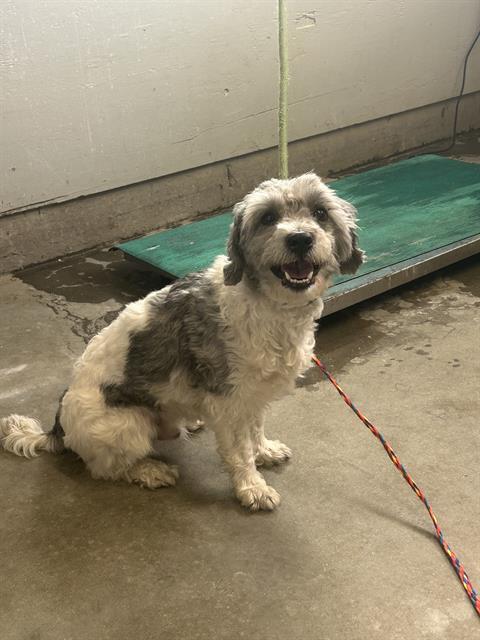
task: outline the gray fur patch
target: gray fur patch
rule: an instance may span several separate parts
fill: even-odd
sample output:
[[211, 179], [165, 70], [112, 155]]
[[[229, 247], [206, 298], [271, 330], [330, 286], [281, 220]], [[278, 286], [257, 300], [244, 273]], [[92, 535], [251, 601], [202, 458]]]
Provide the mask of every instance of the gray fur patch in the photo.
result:
[[101, 387], [105, 402], [107, 406], [116, 407], [138, 406], [155, 407], [155, 400], [148, 392], [137, 389], [132, 389], [126, 384], [102, 384]]
[[365, 260], [365, 255], [363, 251], [358, 248], [358, 236], [354, 230], [350, 230], [352, 246], [352, 250], [350, 255], [347, 259], [340, 263], [340, 270], [342, 274], [355, 274], [359, 268]]
[[358, 237], [356, 231], [357, 210], [352, 204], [334, 195], [335, 203], [341, 206], [350, 224], [340, 226], [335, 224], [334, 234], [341, 274], [354, 274], [365, 260], [365, 254], [358, 246]]
[[156, 401], [151, 393], [152, 385], [167, 382], [174, 371], [179, 370], [185, 375], [191, 386], [215, 394], [228, 394], [232, 387], [228, 382], [229, 370], [227, 351], [222, 335], [225, 329], [220, 320], [220, 313], [213, 285], [202, 272], [187, 277], [173, 284], [167, 294], [155, 296], [149, 301], [150, 321], [144, 330], [131, 334], [124, 374], [124, 381], [122, 385], [110, 384], [101, 386], [106, 402], [111, 406], [139, 405], [153, 407]]
[[245, 265], [245, 261], [241, 245], [242, 224], [243, 212], [243, 207], [241, 203], [235, 206], [234, 211], [234, 220], [231, 226], [227, 247], [227, 253], [229, 260], [224, 269], [224, 283], [228, 286], [236, 285], [241, 281]]

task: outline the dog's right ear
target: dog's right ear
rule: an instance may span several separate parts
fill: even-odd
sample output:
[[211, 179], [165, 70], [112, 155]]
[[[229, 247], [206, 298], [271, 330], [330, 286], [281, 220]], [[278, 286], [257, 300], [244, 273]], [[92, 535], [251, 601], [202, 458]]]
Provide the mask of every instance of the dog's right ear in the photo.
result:
[[241, 231], [244, 209], [243, 202], [234, 206], [234, 219], [230, 229], [230, 233], [227, 246], [227, 254], [229, 259], [227, 263], [224, 267], [224, 284], [230, 286], [238, 284], [242, 279], [245, 263], [243, 252], [241, 248]]

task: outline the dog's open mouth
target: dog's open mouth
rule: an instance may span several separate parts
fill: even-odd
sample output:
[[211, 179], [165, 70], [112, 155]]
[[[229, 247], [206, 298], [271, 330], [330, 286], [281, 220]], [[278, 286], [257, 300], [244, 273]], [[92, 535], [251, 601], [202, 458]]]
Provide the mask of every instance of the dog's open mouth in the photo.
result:
[[271, 268], [273, 274], [282, 280], [282, 284], [287, 287], [296, 290], [302, 290], [307, 288], [312, 285], [319, 270], [319, 266], [306, 259], [300, 259], [295, 261], [277, 266]]

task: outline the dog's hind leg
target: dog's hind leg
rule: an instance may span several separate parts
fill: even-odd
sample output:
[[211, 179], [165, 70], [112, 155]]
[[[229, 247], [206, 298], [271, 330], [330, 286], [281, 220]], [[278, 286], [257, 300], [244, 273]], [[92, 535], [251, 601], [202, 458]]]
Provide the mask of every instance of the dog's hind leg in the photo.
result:
[[129, 482], [138, 484], [141, 486], [151, 489], [174, 486], [179, 476], [177, 467], [173, 465], [169, 465], [161, 460], [150, 458], [143, 458], [135, 463], [124, 472], [123, 478]]
[[65, 444], [79, 455], [84, 461], [93, 477], [97, 479], [122, 480], [152, 489], [174, 485], [178, 476], [177, 468], [169, 465], [160, 460], [148, 457], [154, 453], [153, 442], [157, 432], [157, 423], [151, 410], [135, 407], [106, 407], [100, 403], [89, 402], [88, 407], [81, 396], [77, 398], [68, 396], [62, 414], [62, 420], [65, 426]]

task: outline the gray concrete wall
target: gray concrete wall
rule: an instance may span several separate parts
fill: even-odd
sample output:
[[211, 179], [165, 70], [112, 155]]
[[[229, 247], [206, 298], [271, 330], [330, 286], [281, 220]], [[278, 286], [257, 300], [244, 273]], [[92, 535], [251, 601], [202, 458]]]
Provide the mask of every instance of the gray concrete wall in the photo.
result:
[[[276, 0], [4, 0], [1, 4], [1, 52], [0, 79], [3, 89], [1, 142], [1, 213], [11, 212], [100, 192], [202, 166], [272, 147], [276, 144], [277, 75]], [[290, 102], [290, 140], [298, 140], [448, 99], [459, 91], [463, 58], [480, 22], [479, 4], [470, 0], [376, 0], [288, 0], [291, 73]], [[480, 46], [472, 55], [466, 92], [480, 91]], [[114, 220], [110, 223], [124, 235], [138, 230]], [[109, 226], [106, 212], [100, 226]]]
[[[270, 149], [168, 176], [63, 203], [42, 206], [5, 216], [0, 221], [0, 272], [17, 269], [88, 248], [143, 234], [150, 231], [229, 207], [263, 179], [275, 174], [277, 166], [276, 149]], [[439, 103], [295, 142], [290, 145], [290, 167], [292, 175], [312, 169], [323, 175], [393, 155], [444, 138], [443, 143], [433, 148], [445, 147], [445, 140], [451, 133], [454, 108], [454, 101]], [[480, 92], [465, 97], [460, 108], [459, 131], [480, 126]]]

